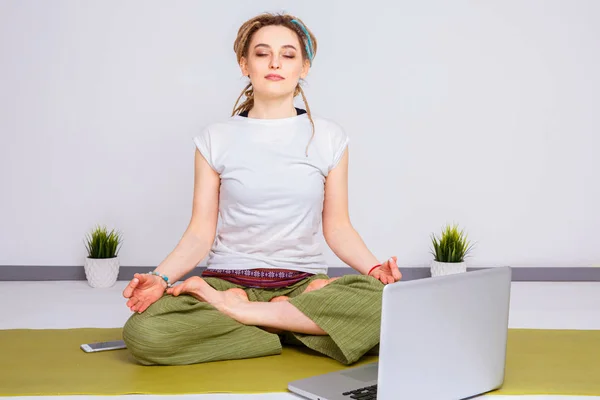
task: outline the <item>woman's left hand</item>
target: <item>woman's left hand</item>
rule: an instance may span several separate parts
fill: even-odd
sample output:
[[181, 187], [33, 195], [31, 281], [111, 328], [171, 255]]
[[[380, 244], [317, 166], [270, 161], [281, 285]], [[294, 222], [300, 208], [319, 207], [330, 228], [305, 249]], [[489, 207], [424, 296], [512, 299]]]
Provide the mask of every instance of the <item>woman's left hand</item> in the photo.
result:
[[369, 275], [379, 280], [384, 284], [393, 283], [399, 281], [402, 277], [402, 275], [397, 264], [397, 257], [393, 256], [388, 260], [383, 263], [380, 267], [374, 269]]

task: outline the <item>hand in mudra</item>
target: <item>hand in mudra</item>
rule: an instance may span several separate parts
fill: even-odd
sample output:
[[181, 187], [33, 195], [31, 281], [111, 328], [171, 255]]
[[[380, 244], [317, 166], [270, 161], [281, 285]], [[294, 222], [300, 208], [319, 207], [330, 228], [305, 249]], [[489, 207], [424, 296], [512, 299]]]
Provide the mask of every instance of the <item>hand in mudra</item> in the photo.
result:
[[393, 256], [388, 260], [383, 263], [380, 267], [374, 269], [369, 275], [379, 280], [384, 284], [388, 284], [393, 283], [399, 281], [402, 277], [402, 275], [397, 264], [397, 257]]
[[129, 299], [126, 304], [130, 309], [131, 311], [140, 313], [144, 311], [152, 304], [163, 296], [166, 286], [166, 282], [159, 276], [147, 274], [141, 274], [135, 273], [134, 277], [123, 291], [123, 296]]

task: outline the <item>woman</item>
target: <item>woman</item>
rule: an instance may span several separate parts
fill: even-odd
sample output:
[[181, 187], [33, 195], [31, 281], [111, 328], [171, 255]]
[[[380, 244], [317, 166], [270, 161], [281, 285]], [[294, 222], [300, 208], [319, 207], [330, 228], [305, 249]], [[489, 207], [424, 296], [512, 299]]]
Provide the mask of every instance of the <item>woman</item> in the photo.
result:
[[[367, 248], [349, 221], [347, 191], [348, 157], [348, 138], [339, 125], [329, 120], [312, 116], [299, 82], [306, 77], [317, 50], [317, 40], [301, 21], [289, 15], [262, 14], [244, 23], [239, 30], [234, 46], [241, 72], [251, 80], [243, 92], [247, 98], [228, 120], [208, 125], [196, 139], [194, 196], [191, 222], [176, 248], [155, 270], [145, 274], [136, 274], [123, 293], [133, 314], [124, 326], [123, 338], [128, 348], [140, 363], [147, 365], [175, 365], [280, 354], [282, 343], [303, 345], [346, 364], [352, 364], [369, 351], [378, 351], [382, 288], [402, 278], [394, 256], [381, 264]], [[360, 273], [331, 279], [326, 275], [327, 267], [319, 247], [317, 235], [321, 224], [326, 243], [340, 259]], [[195, 276], [175, 286], [170, 285], [191, 271], [208, 254], [208, 267], [201, 277]], [[301, 93], [307, 110], [294, 107], [294, 96]], [[222, 216], [222, 225], [217, 235], [218, 215]]]

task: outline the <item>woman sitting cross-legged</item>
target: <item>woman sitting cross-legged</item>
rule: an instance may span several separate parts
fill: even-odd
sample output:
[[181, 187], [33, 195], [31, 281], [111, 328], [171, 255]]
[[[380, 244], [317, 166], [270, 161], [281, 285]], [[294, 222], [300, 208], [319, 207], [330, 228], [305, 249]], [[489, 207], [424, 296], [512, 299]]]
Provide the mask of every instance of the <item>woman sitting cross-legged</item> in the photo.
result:
[[[195, 139], [195, 178], [191, 221], [178, 245], [152, 273], [136, 274], [123, 292], [128, 307], [134, 312], [124, 326], [123, 337], [128, 349], [139, 362], [146, 365], [177, 365], [281, 354], [282, 343], [303, 345], [345, 364], [352, 364], [371, 351], [378, 351], [382, 292], [384, 285], [402, 279], [395, 256], [381, 263], [368, 249], [350, 222], [348, 211], [348, 137], [338, 123], [312, 115], [300, 84], [307, 75], [317, 50], [316, 38], [301, 21], [289, 15], [262, 14], [244, 23], [239, 30], [234, 49], [242, 72], [250, 81], [242, 93], [247, 99], [234, 109], [231, 118], [206, 126]], [[330, 279], [318, 239], [320, 226], [326, 242], [339, 258], [360, 273]], [[207, 268], [202, 274], [173, 285], [192, 270], [208, 254]], [[306, 109], [294, 107], [294, 97], [302, 95]], [[217, 232], [218, 215], [223, 222]]]

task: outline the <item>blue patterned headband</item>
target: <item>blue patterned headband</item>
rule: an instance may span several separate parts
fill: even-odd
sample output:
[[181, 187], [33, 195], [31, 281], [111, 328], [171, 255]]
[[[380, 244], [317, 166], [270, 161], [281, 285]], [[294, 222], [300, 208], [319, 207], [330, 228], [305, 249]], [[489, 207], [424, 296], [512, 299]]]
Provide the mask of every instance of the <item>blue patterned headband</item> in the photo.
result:
[[309, 33], [305, 26], [299, 21], [295, 19], [291, 20], [292, 23], [296, 23], [303, 31], [305, 35], [307, 40], [306, 45], [306, 49], [308, 56], [311, 67], [312, 65], [312, 61], [314, 56], [313, 51], [313, 47], [311, 38]]

